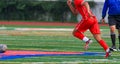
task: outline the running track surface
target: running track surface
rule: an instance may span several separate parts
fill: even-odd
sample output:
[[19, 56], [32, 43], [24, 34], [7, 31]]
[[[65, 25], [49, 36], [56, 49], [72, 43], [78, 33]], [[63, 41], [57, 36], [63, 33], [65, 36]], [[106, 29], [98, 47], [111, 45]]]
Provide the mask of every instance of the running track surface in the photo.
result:
[[[76, 22], [77, 23], [67, 22], [46, 22], [42, 21], [44, 22], [39, 22], [35, 21], [34, 23], [34, 21], [30, 22], [24, 21], [0, 21], [0, 25], [18, 25], [16, 26], [20, 25], [24, 26], [22, 25], [29, 26], [74, 26], [78, 23]], [[98, 24], [101, 26], [108, 26], [108, 24]]]
[[26, 58], [37, 57], [50, 56], [70, 56], [74, 55], [83, 56], [103, 56], [106, 54], [102, 52], [65, 52], [51, 51], [36, 51], [22, 50], [8, 50], [4, 53], [0, 53], [0, 60], [12, 60], [20, 58]]

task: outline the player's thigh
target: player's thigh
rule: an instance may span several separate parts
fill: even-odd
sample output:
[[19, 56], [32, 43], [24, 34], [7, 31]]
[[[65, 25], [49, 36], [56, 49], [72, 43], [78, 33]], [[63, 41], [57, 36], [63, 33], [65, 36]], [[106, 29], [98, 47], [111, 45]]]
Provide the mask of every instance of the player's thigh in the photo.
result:
[[100, 34], [100, 28], [97, 22], [96, 22], [89, 28], [91, 29], [89, 29], [92, 34]]
[[78, 23], [75, 27], [74, 31], [76, 31], [85, 32], [88, 28], [89, 27], [85, 24], [87, 24], [84, 20], [80, 20], [82, 21]]

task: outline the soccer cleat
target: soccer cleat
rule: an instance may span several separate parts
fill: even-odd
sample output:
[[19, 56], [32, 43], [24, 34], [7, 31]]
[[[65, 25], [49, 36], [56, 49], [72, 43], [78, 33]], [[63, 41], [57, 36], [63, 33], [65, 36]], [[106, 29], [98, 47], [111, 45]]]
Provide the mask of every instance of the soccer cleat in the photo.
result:
[[110, 51], [106, 52], [105, 58], [109, 58], [107, 57], [111, 56], [111, 51], [109, 50]]
[[109, 49], [112, 51], [117, 51], [116, 47], [114, 46], [113, 46]]
[[86, 43], [84, 47], [85, 51], [86, 50], [90, 47], [89, 46], [92, 42], [92, 40], [90, 38]]

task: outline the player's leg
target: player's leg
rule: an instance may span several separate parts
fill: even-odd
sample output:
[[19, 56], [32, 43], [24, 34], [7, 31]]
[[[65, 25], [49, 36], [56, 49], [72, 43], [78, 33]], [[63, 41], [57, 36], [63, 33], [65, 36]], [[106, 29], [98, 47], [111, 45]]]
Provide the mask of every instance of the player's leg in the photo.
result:
[[103, 46], [103, 48], [106, 52], [106, 56], [104, 57], [108, 57], [110, 54], [110, 50], [108, 45], [107, 44], [101, 37], [99, 25], [98, 26], [97, 20], [98, 19], [94, 18], [94, 22], [90, 29], [90, 31], [93, 35], [94, 37], [101, 46], [102, 48]]
[[110, 55], [110, 51], [109, 47], [106, 42], [102, 39], [100, 34], [93, 34], [94, 37], [101, 46], [102, 48], [103, 46], [103, 48], [106, 52], [105, 58], [109, 57]]
[[111, 50], [113, 51], [117, 51], [116, 46], [116, 38], [115, 29], [116, 31], [115, 25], [111, 25], [113, 26], [110, 26], [110, 32], [111, 36], [110, 34], [112, 43]]
[[90, 31], [93, 35], [94, 37], [97, 41], [98, 43], [99, 41], [99, 44], [103, 47], [106, 52], [107, 48], [108, 50], [109, 48], [105, 41], [101, 38], [100, 29], [96, 19], [95, 17], [94, 21], [95, 21], [93, 25], [91, 26]]
[[118, 51], [120, 51], [120, 16], [116, 16], [116, 22], [117, 20], [116, 24], [116, 28], [118, 31], [118, 38], [119, 42], [118, 40], [119, 44], [119, 48]]
[[119, 47], [118, 51], [120, 51], [120, 30], [118, 30], [118, 35], [119, 33], [118, 37], [119, 43]]
[[111, 50], [113, 51], [117, 51], [116, 46], [116, 36], [115, 32], [116, 28], [116, 21], [114, 16], [109, 16], [108, 19], [108, 21], [110, 29], [110, 35], [112, 43]]
[[90, 43], [91, 45], [92, 41], [92, 40], [87, 37], [81, 32], [78, 30], [74, 30], [73, 33], [74, 36], [81, 40], [85, 42], [85, 44], [84, 49], [87, 50], [89, 46]]
[[73, 33], [74, 36], [83, 41], [86, 42], [89, 40], [91, 40], [83, 34], [84, 33], [78, 30], [74, 30]]
[[[87, 45], [85, 45], [85, 49], [87, 49], [89, 44], [92, 43], [92, 40], [87, 37], [83, 34], [88, 28], [88, 27], [85, 22], [84, 24], [84, 21], [81, 21], [81, 22], [77, 24], [73, 32], [73, 35], [79, 39], [85, 42]], [[83, 23], [82, 24], [82, 22], [83, 22]]]
[[109, 48], [105, 41], [102, 39], [100, 34], [93, 34], [94, 37], [99, 44], [103, 47], [106, 52], [107, 48], [108, 50]]

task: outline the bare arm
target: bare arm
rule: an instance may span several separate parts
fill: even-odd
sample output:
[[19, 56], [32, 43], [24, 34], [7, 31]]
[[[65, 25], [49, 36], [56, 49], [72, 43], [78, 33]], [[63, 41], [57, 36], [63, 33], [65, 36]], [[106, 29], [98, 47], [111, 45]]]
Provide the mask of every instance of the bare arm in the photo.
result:
[[74, 15], [78, 15], [78, 12], [72, 4], [72, 1], [71, 0], [67, 0], [67, 4]]
[[83, 2], [82, 5], [86, 7], [89, 15], [90, 17], [95, 16], [91, 13], [90, 9], [90, 7], [88, 3], [88, 2]]

